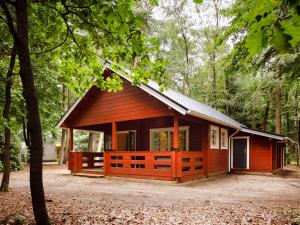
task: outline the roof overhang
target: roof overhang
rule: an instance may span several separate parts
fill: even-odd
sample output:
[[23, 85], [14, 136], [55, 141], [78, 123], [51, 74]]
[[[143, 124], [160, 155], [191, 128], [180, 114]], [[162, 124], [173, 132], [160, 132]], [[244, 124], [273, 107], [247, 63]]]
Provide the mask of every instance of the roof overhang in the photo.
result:
[[246, 128], [241, 128], [241, 130], [240, 131], [253, 134], [266, 137], [281, 141], [287, 140], [286, 139], [285, 137], [280, 135], [272, 134], [265, 132], [254, 130]]
[[187, 114], [203, 119], [219, 124], [232, 128], [236, 129], [240, 129], [240, 126], [236, 126], [232, 124], [224, 122], [224, 121], [216, 119], [216, 118], [211, 117], [204, 114], [202, 114], [192, 110], [188, 110], [188, 113]]
[[86, 92], [83, 97], [81, 97], [77, 98], [73, 104], [71, 106], [66, 112], [63, 116], [58, 122], [55, 127], [58, 128], [60, 128], [61, 127], [63, 123], [66, 119], [76, 107], [85, 95], [88, 92]]

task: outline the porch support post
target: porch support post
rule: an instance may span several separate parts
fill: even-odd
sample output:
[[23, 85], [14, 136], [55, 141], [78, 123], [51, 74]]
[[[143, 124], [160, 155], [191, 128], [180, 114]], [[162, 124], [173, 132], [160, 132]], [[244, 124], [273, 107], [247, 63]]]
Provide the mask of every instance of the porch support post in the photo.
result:
[[173, 142], [173, 144], [174, 150], [178, 150], [179, 148], [179, 119], [177, 115], [174, 115], [174, 130], [173, 135], [174, 133], [173, 139], [174, 144]]
[[112, 124], [112, 150], [117, 150], [117, 126], [115, 121], [113, 121]]
[[73, 140], [73, 128], [70, 128], [70, 132], [69, 143], [69, 151], [72, 152], [74, 147]]

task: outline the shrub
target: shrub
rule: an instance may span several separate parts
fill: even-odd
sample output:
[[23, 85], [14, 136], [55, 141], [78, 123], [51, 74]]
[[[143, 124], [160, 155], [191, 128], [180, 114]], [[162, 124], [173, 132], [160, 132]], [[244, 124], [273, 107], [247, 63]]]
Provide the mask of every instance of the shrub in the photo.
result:
[[[21, 170], [23, 169], [24, 160], [26, 159], [26, 155], [23, 150], [22, 152], [21, 143], [18, 137], [17, 136], [12, 134], [11, 138], [10, 157], [11, 165], [11, 169], [12, 171]], [[2, 133], [0, 133], [0, 171], [3, 171], [3, 152], [4, 138]]]

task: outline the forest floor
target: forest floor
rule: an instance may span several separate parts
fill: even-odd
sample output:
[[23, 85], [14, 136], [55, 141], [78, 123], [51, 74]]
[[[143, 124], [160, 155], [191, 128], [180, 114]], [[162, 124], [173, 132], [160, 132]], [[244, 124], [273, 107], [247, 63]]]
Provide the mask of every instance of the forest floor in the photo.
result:
[[[228, 175], [186, 183], [178, 184], [170, 182], [138, 180], [119, 178], [93, 178], [73, 176], [68, 172], [65, 166], [49, 165], [44, 167], [44, 182], [47, 205], [52, 224], [58, 225], [67, 224], [176, 224], [295, 224], [300, 223], [300, 179], [295, 177], [288, 177], [249, 175]], [[0, 224], [13, 224], [19, 221], [25, 224], [33, 224], [33, 218], [30, 197], [28, 167], [24, 171], [13, 172], [11, 176], [11, 191], [7, 193], [0, 192]]]

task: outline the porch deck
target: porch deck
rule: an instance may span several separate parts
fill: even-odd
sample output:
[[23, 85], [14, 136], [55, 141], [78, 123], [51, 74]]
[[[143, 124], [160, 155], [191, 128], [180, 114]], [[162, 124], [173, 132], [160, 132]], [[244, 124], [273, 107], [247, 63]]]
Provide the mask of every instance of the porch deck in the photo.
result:
[[97, 175], [114, 176], [149, 179], [170, 180], [174, 180], [181, 182], [198, 179], [206, 176], [205, 175], [203, 161], [203, 151], [160, 151], [156, 152], [150, 151], [136, 151], [132, 152], [128, 151], [108, 151], [104, 152], [68, 152], [68, 168], [72, 173], [93, 174]]

